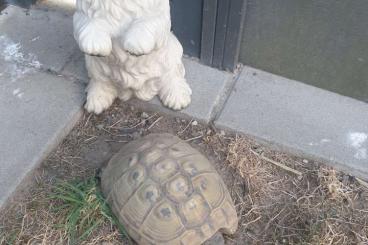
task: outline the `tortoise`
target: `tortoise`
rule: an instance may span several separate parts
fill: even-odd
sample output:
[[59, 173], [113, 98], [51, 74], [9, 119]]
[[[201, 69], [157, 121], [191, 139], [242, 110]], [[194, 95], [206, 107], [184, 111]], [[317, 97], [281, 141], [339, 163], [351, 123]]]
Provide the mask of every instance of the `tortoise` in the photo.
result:
[[187, 143], [170, 134], [152, 134], [122, 146], [121, 150], [111, 158], [101, 175], [101, 186], [103, 194], [112, 210], [133, 240], [140, 244], [149, 244], [192, 245], [205, 243], [218, 244], [221, 239], [223, 245], [224, 241], [221, 233], [232, 234], [237, 230], [238, 222], [237, 214], [232, 200], [224, 182], [206, 157]]

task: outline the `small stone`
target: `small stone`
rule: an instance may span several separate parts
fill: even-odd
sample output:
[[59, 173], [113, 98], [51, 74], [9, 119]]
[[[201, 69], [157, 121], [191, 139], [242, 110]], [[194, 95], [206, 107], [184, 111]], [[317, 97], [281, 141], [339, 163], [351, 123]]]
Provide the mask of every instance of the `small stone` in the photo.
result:
[[198, 124], [198, 122], [197, 121], [193, 121], [192, 124], [192, 126], [197, 126]]
[[310, 162], [306, 159], [302, 159], [304, 160], [302, 161], [304, 164], [308, 164]]
[[212, 130], [210, 129], [208, 129], [206, 133], [207, 135], [211, 135], [212, 134]]
[[141, 116], [141, 117], [145, 119], [149, 118], [149, 114], [145, 112], [143, 112]]
[[343, 175], [342, 177], [342, 181], [341, 182], [346, 186], [350, 184], [350, 176], [348, 175]]
[[132, 128], [123, 128], [119, 130], [121, 134], [132, 134], [137, 131], [135, 130], [137, 129]]
[[258, 147], [254, 147], [253, 150], [257, 153], [261, 155], [261, 153], [262, 155], [264, 151], [261, 147], [257, 146]]
[[142, 137], [141, 133], [136, 131], [136, 133], [135, 131], [132, 135], [133, 140], [136, 140]]
[[102, 124], [100, 124], [96, 126], [99, 130], [102, 130], [104, 127], [104, 125]]

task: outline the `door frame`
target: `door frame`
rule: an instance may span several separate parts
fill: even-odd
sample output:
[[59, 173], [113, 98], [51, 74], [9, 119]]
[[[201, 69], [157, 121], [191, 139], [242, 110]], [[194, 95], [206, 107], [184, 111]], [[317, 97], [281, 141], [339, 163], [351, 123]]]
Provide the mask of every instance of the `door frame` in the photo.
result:
[[245, 17], [247, 0], [204, 0], [203, 5], [202, 28], [201, 50], [200, 55], [200, 61], [207, 65], [221, 69], [230, 71], [234, 71], [238, 64], [240, 50], [240, 46]]

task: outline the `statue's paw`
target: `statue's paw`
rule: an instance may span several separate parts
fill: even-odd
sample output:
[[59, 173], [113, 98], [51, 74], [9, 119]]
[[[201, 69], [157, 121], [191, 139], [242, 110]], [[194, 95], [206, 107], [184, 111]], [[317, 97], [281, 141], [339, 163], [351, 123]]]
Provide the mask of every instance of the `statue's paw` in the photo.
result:
[[87, 99], [85, 106], [85, 108], [88, 112], [92, 113], [99, 114], [110, 107], [117, 95], [116, 90], [111, 88], [106, 87], [106, 88], [97, 85], [92, 87], [88, 90]]
[[168, 107], [174, 110], [180, 110], [185, 108], [190, 104], [191, 100], [192, 91], [188, 84], [185, 82], [178, 82], [180, 83], [176, 83], [163, 88], [160, 94], [160, 98], [163, 104]]
[[129, 89], [125, 89], [125, 90], [120, 91], [119, 95], [119, 99], [125, 102], [126, 101], [130, 100], [133, 96], [134, 95], [133, 91]]
[[109, 56], [112, 50], [112, 43], [110, 35], [104, 32], [100, 31], [95, 27], [92, 25], [87, 25], [81, 32], [79, 36], [79, 44], [81, 51], [89, 55], [96, 56]]
[[148, 54], [154, 49], [155, 45], [155, 40], [153, 35], [144, 28], [136, 27], [131, 29], [127, 32], [123, 41], [123, 49], [130, 53], [137, 56]]

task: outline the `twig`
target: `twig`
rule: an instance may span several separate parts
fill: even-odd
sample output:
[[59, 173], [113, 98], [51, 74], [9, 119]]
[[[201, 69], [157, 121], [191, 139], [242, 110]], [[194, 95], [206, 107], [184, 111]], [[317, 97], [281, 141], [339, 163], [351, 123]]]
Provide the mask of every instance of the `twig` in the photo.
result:
[[279, 167], [285, 170], [293, 173], [299, 176], [302, 176], [302, 174], [301, 172], [291, 168], [279, 162], [277, 162], [260, 154], [256, 152], [251, 149], [249, 150], [254, 154], [258, 156], [262, 159]]
[[121, 119], [109, 126], [108, 128], [113, 128], [123, 120], [123, 118], [121, 118]]
[[359, 178], [356, 178], [356, 180], [357, 180], [359, 184], [368, 189], [368, 183]]
[[123, 143], [127, 143], [130, 141], [116, 140], [105, 140], [105, 142], [110, 142]]
[[265, 232], [267, 231], [272, 222], [274, 222], [274, 221], [286, 208], [285, 206], [281, 211], [272, 218], [269, 220], [264, 229], [264, 234], [266, 234]]
[[84, 139], [84, 143], [86, 143], [92, 140], [97, 138], [97, 136], [93, 136], [89, 138], [85, 140]]
[[153, 118], [158, 114], [156, 112], [155, 114], [146, 119], [142, 120], [141, 122], [137, 124], [132, 127], [124, 128], [117, 128], [120, 129], [134, 129], [139, 126], [143, 124], [147, 121], [148, 121]]
[[101, 130], [102, 130], [113, 136], [120, 137], [127, 137], [130, 135], [126, 134], [115, 134], [106, 129], [102, 127]]
[[155, 126], [161, 119], [163, 119], [162, 115], [161, 117], [160, 117], [151, 124], [147, 129], [148, 130], [149, 130]]
[[257, 218], [244, 224], [241, 225], [246, 227], [250, 226], [249, 225], [256, 222], [262, 218], [263, 217], [259, 216]]
[[87, 126], [89, 122], [91, 117], [92, 117], [93, 114], [91, 113], [88, 117], [84, 125], [85, 128]]
[[71, 161], [69, 161], [63, 158], [60, 158], [61, 161], [69, 164], [72, 166], [76, 166], [74, 165], [76, 164]]
[[189, 123], [188, 123], [184, 129], [179, 132], [178, 131], [178, 135], [183, 134], [188, 128], [193, 121], [193, 119], [191, 119]]
[[198, 139], [202, 138], [204, 135], [202, 135], [188, 139], [184, 140], [187, 142], [188, 142]]

